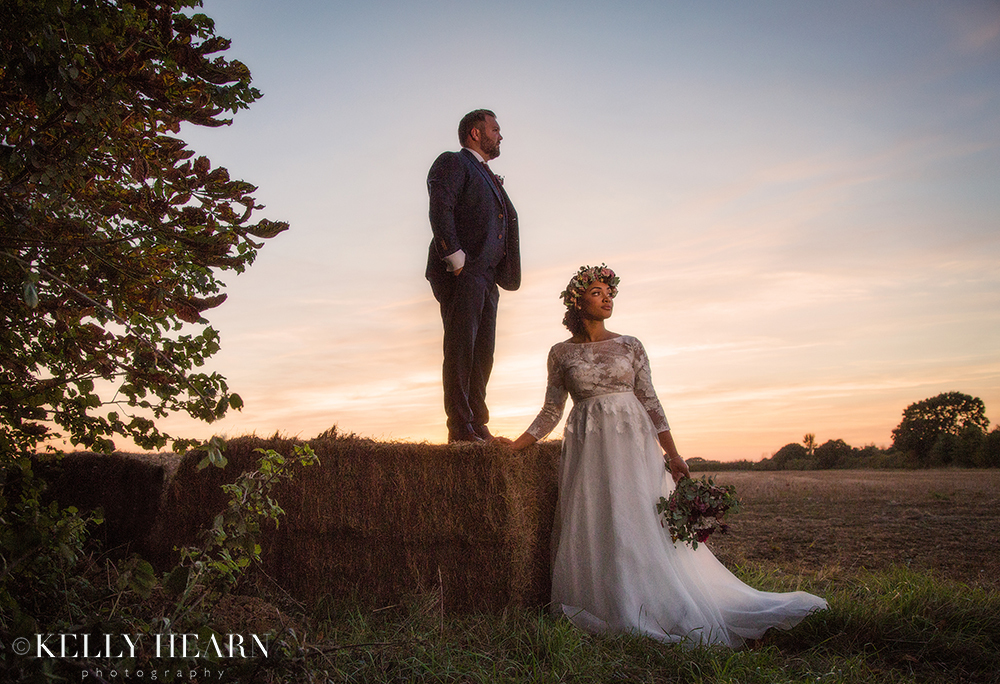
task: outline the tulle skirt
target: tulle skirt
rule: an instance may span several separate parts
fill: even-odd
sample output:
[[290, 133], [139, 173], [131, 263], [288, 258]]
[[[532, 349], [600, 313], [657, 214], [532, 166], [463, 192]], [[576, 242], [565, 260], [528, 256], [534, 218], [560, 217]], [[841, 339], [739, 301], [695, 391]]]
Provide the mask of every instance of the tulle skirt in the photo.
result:
[[744, 584], [719, 562], [704, 543], [694, 550], [682, 543], [673, 544], [654, 508], [660, 496], [668, 496], [675, 486], [664, 466], [663, 455], [648, 415], [632, 392], [597, 396], [574, 404], [565, 428], [560, 467], [559, 496], [554, 533], [552, 607], [590, 633], [635, 632], [669, 643], [742, 645], [744, 639], [758, 638], [770, 627], [789, 629], [810, 613], [827, 607], [825, 600], [805, 592], [774, 593], [758, 591]]

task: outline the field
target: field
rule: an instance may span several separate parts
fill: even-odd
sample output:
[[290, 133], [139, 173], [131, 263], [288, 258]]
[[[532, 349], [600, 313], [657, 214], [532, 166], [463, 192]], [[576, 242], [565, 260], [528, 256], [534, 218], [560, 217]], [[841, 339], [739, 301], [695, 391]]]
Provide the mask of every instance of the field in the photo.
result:
[[1000, 681], [1000, 565], [996, 551], [1000, 546], [1000, 472], [959, 470], [917, 471], [726, 472], [713, 474], [717, 482], [736, 485], [744, 510], [732, 518], [730, 534], [713, 536], [708, 546], [747, 583], [764, 590], [804, 589], [826, 597], [831, 606], [787, 632], [772, 631], [743, 650], [665, 648], [648, 639], [629, 637], [591, 637], [534, 610], [505, 611], [502, 615], [456, 615], [446, 619], [433, 597], [383, 611], [332, 612], [324, 623], [335, 643], [377, 643], [385, 645], [353, 654], [340, 650], [318, 666], [339, 681], [522, 682], [603, 682], [733, 684], [789, 684], [807, 682], [858, 684], [922, 684], [993, 683]]
[[[520, 455], [497, 447], [451, 448], [443, 445], [382, 443], [331, 434], [312, 441], [322, 464], [303, 469], [273, 493], [287, 511], [280, 527], [262, 533], [263, 562], [207, 618], [220, 633], [271, 632], [275, 656], [228, 666], [228, 682], [582, 682], [794, 684], [801, 682], [868, 684], [986, 684], [1000, 681], [1000, 500], [1000, 470], [719, 472], [706, 474], [736, 487], [744, 509], [730, 519], [731, 533], [712, 537], [708, 545], [742, 580], [759, 589], [774, 591], [802, 589], [825, 597], [831, 606], [786, 632], [772, 631], [741, 650], [671, 648], [642, 637], [588, 635], [547, 614], [548, 526], [554, 504], [558, 443], [545, 443]], [[200, 456], [192, 451], [181, 464], [147, 459], [79, 458], [59, 482], [76, 486], [74, 505], [104, 507], [109, 547], [131, 537], [145, 553], [189, 542], [223, 505], [220, 484], [256, 462], [256, 447], [288, 450], [292, 442], [277, 437], [229, 440], [226, 470], [195, 468]], [[112, 589], [113, 613], [123, 613], [119, 595]], [[145, 602], [124, 608], [145, 616]]]
[[742, 512], [732, 517], [730, 534], [713, 536], [708, 545], [726, 564], [763, 563], [787, 573], [834, 577], [863, 569], [883, 570], [900, 565], [944, 579], [1000, 590], [1000, 470], [954, 470], [918, 471], [802, 471], [705, 473], [721, 484], [734, 484], [743, 505]]

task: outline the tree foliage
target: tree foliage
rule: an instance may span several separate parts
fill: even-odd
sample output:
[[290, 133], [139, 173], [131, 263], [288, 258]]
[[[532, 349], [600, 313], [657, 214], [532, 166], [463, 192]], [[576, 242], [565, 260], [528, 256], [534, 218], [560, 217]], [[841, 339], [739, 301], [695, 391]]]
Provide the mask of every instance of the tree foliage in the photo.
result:
[[[985, 413], [985, 405], [981, 399], [957, 392], [947, 392], [912, 404], [904, 410], [902, 420], [892, 433], [894, 447], [901, 451], [913, 453], [921, 462], [929, 464], [936, 443], [943, 438], [942, 445], [934, 452], [940, 466], [950, 463], [959, 440], [951, 438], [958, 438], [965, 432], [985, 433], [990, 425]], [[973, 435], [966, 434], [965, 441], [969, 441]]]
[[807, 451], [807, 455], [811, 457], [814, 455], [816, 447], [816, 438], [814, 433], [808, 433], [804, 435], [802, 442]]
[[786, 469], [792, 462], [801, 462], [808, 457], [808, 450], [803, 444], [793, 443], [788, 443], [781, 448], [770, 458], [770, 463], [775, 469], [780, 470]]
[[816, 467], [820, 469], [829, 469], [841, 466], [849, 460], [855, 450], [842, 439], [835, 440], [829, 440], [815, 449]]
[[973, 464], [978, 467], [1000, 467], [1000, 426], [993, 429], [983, 440], [979, 450], [974, 458]]
[[[130, 437], [143, 448], [161, 448], [172, 438], [156, 428], [154, 420], [176, 410], [210, 422], [242, 404], [220, 375], [199, 369], [219, 348], [219, 336], [202, 314], [223, 302], [221, 272], [243, 272], [263, 243], [286, 228], [288, 224], [250, 218], [257, 208], [254, 185], [230, 178], [229, 173], [193, 151], [178, 136], [183, 123], [214, 127], [231, 123], [226, 113], [235, 113], [260, 97], [244, 64], [218, 56], [230, 43], [215, 34], [212, 19], [192, 11], [201, 0], [5, 0], [0, 6], [0, 452], [27, 452], [49, 437], [61, 436], [88, 448], [111, 450], [113, 434]], [[173, 440], [175, 449], [189, 446], [189, 440]]]

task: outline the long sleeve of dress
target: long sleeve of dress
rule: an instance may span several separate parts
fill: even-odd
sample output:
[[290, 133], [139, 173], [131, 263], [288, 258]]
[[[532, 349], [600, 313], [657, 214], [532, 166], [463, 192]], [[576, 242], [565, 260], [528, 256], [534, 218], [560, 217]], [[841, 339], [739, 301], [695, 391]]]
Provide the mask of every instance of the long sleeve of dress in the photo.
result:
[[647, 355], [640, 341], [633, 338], [634, 342], [633, 368], [635, 375], [634, 393], [649, 415], [655, 429], [659, 433], [670, 429], [669, 425], [661, 404], [659, 401], [652, 383], [650, 365]]
[[554, 346], [549, 353], [547, 361], [548, 380], [543, 407], [526, 432], [539, 440], [549, 434], [558, 424], [563, 412], [568, 394], [561, 365], [557, 358]]

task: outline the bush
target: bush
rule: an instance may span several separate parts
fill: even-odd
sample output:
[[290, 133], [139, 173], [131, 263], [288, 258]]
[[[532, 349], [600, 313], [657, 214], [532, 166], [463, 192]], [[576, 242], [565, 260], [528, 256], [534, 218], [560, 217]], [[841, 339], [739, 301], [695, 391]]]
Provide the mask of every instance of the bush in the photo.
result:
[[[56, 501], [43, 504], [44, 482], [32, 471], [29, 457], [5, 463], [0, 471], [0, 633], [0, 643], [13, 644], [18, 638], [34, 642], [36, 634], [71, 635], [70, 647], [85, 635], [134, 635], [148, 643], [161, 634], [195, 634], [202, 648], [212, 636], [224, 643], [211, 626], [211, 611], [235, 586], [247, 568], [260, 560], [259, 538], [264, 520], [276, 523], [283, 512], [270, 494], [275, 483], [288, 477], [292, 463], [309, 464], [315, 459], [309, 447], [300, 447], [292, 459], [272, 451], [263, 453], [256, 469], [245, 473], [225, 488], [229, 504], [215, 519], [200, 545], [182, 548], [180, 564], [160, 577], [149, 562], [135, 555], [118, 562], [87, 550], [88, 527], [101, 521], [96, 513], [82, 514], [74, 507], [61, 508]], [[110, 666], [108, 655], [63, 654], [57, 646], [52, 657], [35, 658], [16, 655], [13, 649], [0, 648], [0, 681], [23, 682], [77, 681]], [[115, 670], [156, 669], [159, 657], [139, 648], [138, 655], [114, 659]], [[170, 658], [170, 670], [203, 671], [210, 658]], [[255, 658], [227, 665], [227, 673], [238, 681], [260, 665]]]
[[974, 464], [979, 467], [986, 467], [993, 468], [1000, 467], [1000, 426], [993, 429], [982, 441], [974, 458]]
[[823, 445], [816, 448], [815, 455], [818, 469], [828, 469], [847, 466], [846, 465], [853, 451], [849, 444], [840, 439], [826, 441]]
[[776, 470], [793, 469], [800, 469], [792, 463], [803, 464], [808, 456], [808, 451], [802, 444], [796, 443], [789, 443], [784, 446], [773, 455], [770, 460]]

